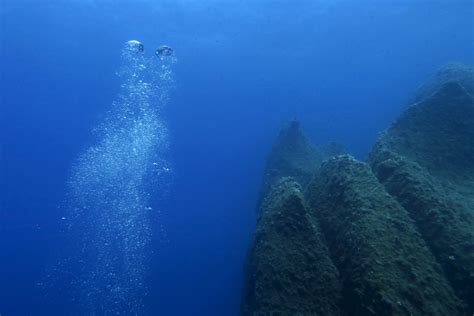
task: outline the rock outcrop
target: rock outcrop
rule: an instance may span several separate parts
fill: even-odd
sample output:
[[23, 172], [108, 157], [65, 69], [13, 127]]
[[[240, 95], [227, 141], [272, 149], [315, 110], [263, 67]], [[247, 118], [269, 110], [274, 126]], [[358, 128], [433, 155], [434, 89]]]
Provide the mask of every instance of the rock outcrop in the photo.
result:
[[310, 214], [303, 195], [301, 187], [294, 179], [287, 177], [281, 179], [274, 184], [262, 203], [261, 210], [262, 215], [257, 226], [247, 268], [247, 279], [242, 310], [242, 315], [340, 315], [339, 302], [341, 296], [338, 272], [331, 260], [326, 246], [323, 241], [317, 224]]
[[384, 184], [388, 192], [395, 197], [415, 221], [428, 245], [442, 266], [447, 277], [460, 297], [469, 303], [469, 312], [474, 314], [474, 99], [458, 81], [448, 81], [435, 93], [408, 108], [380, 138], [370, 156], [370, 163], [380, 182]]
[[293, 177], [302, 187], [306, 186], [316, 172], [323, 161], [332, 156], [345, 153], [345, 149], [341, 144], [333, 143], [317, 147], [312, 144], [304, 134], [298, 121], [292, 120], [286, 127], [282, 129], [273, 147], [265, 169], [261, 193], [261, 198], [265, 197], [271, 186], [276, 181], [282, 177], [289, 176]]
[[466, 91], [472, 95], [474, 95], [474, 67], [459, 63], [452, 63], [446, 65], [442, 67], [428, 80], [422, 85], [418, 88], [413, 99], [413, 102], [419, 102], [437, 92], [442, 86], [448, 82], [453, 81], [457, 81]]
[[242, 307], [242, 315], [340, 315], [340, 286], [338, 272], [331, 260], [327, 248], [319, 230], [318, 223], [310, 214], [302, 189], [310, 180], [324, 159], [330, 156], [332, 152], [343, 152], [342, 146], [334, 144], [322, 147], [316, 147], [311, 144], [303, 133], [298, 122], [292, 121], [281, 132], [272, 150], [264, 176], [261, 200], [258, 211], [259, 216], [253, 242], [248, 257], [245, 286]]
[[254, 239], [248, 257], [246, 278], [242, 306], [242, 315], [474, 315], [474, 71], [472, 67], [453, 64], [445, 67], [418, 90], [413, 102], [379, 138], [369, 156], [368, 163], [358, 161], [345, 153], [343, 146], [335, 144], [319, 147], [314, 146], [304, 135], [298, 122], [294, 121], [282, 130], [274, 146], [264, 174]]
[[319, 222], [333, 260], [340, 273], [343, 287], [342, 309], [348, 314], [356, 315], [462, 315], [463, 307], [442, 273], [441, 268], [432, 255], [407, 212], [395, 199], [390, 196], [379, 182], [367, 164], [358, 161], [347, 155], [330, 158], [322, 167], [308, 188], [310, 207]]

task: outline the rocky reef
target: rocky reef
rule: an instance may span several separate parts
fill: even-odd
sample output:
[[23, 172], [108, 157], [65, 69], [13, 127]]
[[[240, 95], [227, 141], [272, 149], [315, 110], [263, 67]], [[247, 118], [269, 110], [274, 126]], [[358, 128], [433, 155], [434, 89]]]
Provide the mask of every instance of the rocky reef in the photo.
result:
[[430, 96], [435, 93], [446, 83], [451, 81], [455, 81], [459, 83], [469, 94], [474, 95], [474, 67], [458, 63], [450, 63], [440, 68], [435, 74], [419, 87], [415, 93], [413, 100], [413, 103], [418, 102]]
[[436, 93], [413, 105], [381, 136], [370, 155], [370, 163], [379, 180], [410, 214], [433, 253], [443, 268], [445, 274], [460, 297], [469, 303], [471, 314], [474, 309], [474, 99], [458, 81], [450, 81], [443, 84]]
[[472, 67], [455, 64], [444, 67], [416, 93], [413, 104], [409, 106], [379, 138], [370, 153], [368, 162], [361, 162], [346, 154], [343, 146], [337, 144], [315, 147], [305, 136], [298, 122], [292, 121], [281, 132], [273, 148], [264, 173], [255, 234], [248, 256], [241, 315], [472, 315], [474, 311], [474, 105], [473, 92], [474, 72]]
[[408, 213], [385, 189], [378, 181], [368, 165], [347, 155], [330, 159], [321, 168], [318, 174], [308, 188], [307, 193], [310, 198], [311, 209], [319, 220], [334, 262], [340, 273], [343, 289], [343, 310], [354, 315], [458, 315], [462, 310], [461, 305], [443, 274], [439, 265], [418, 232]]
[[306, 186], [316, 172], [323, 161], [332, 156], [347, 152], [343, 145], [336, 143], [315, 147], [304, 134], [301, 128], [299, 121], [295, 120], [289, 122], [287, 126], [282, 129], [273, 147], [272, 152], [268, 160], [263, 178], [262, 190], [260, 195], [262, 199], [266, 196], [272, 185], [281, 178], [289, 176], [293, 177], [301, 186]]
[[243, 315], [265, 315], [266, 313], [282, 315], [296, 315], [300, 314], [315, 315], [340, 315], [339, 307], [341, 290], [338, 272], [332, 261], [317, 224], [311, 215], [302, 192], [301, 186], [291, 177], [284, 177], [276, 182], [262, 203], [262, 216], [255, 234], [255, 238], [247, 273], [248, 282], [245, 293], [245, 303], [243, 307]]
[[281, 132], [273, 148], [264, 176], [262, 196], [258, 212], [260, 214], [247, 266], [246, 279], [242, 309], [243, 315], [340, 315], [340, 300], [341, 290], [338, 272], [331, 259], [315, 218], [310, 212], [303, 191], [303, 186], [309, 182], [323, 161], [334, 153], [344, 152], [342, 146], [335, 144], [319, 147], [313, 146], [302, 132], [300, 125], [297, 121], [292, 121]]

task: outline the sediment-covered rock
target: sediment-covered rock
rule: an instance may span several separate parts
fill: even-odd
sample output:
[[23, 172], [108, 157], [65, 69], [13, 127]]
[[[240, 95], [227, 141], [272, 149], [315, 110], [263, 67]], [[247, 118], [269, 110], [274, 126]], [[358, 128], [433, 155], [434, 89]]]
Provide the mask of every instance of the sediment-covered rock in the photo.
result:
[[242, 315], [340, 315], [339, 307], [340, 289], [338, 273], [331, 260], [327, 249], [321, 237], [317, 223], [310, 215], [299, 184], [293, 178], [287, 177], [279, 180], [274, 184], [261, 204], [261, 217], [257, 226], [247, 265], [246, 280], [242, 308]]
[[449, 283], [443, 275], [441, 268], [418, 232], [414, 223], [406, 211], [395, 199], [390, 196], [379, 182], [367, 164], [357, 161], [346, 154], [330, 159], [322, 165], [320, 170], [308, 187], [307, 194], [311, 210], [318, 220], [334, 263], [339, 271], [343, 287], [342, 310], [349, 315], [463, 315], [463, 305], [455, 295]]
[[[447, 81], [440, 85], [438, 91], [424, 98], [407, 109], [386, 132], [382, 134], [370, 155], [370, 163], [379, 180], [384, 184], [388, 192], [395, 197], [415, 221], [421, 233], [440, 264], [458, 295], [469, 305], [469, 314], [474, 313], [474, 99], [458, 81]], [[473, 73], [467, 81], [474, 81]]]

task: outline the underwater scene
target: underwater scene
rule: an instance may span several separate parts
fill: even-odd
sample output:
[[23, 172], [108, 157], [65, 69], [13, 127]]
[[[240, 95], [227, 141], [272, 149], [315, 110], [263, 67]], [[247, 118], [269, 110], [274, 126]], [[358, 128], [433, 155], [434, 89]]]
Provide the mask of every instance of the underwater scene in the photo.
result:
[[474, 316], [474, 0], [0, 0], [0, 316], [378, 316], [405, 315]]

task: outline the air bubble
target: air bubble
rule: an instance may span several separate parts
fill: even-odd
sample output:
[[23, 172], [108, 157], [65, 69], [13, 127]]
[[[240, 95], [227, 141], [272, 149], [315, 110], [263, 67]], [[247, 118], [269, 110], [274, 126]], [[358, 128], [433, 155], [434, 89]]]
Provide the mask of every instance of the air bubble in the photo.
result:
[[175, 58], [164, 61], [155, 57], [147, 59], [143, 53], [144, 47], [139, 41], [128, 41], [122, 53], [123, 65], [117, 73], [122, 80], [121, 91], [110, 112], [102, 124], [95, 129], [96, 144], [85, 151], [74, 164], [68, 184], [69, 192], [68, 196], [70, 213], [67, 217], [69, 238], [77, 244], [71, 251], [71, 258], [65, 260], [70, 266], [71, 285], [75, 287], [78, 294], [70, 299], [84, 309], [80, 314], [133, 315], [142, 313], [143, 302], [142, 298], [147, 291], [145, 279], [149, 257], [149, 246], [151, 238], [151, 215], [152, 207], [149, 200], [150, 192], [156, 187], [164, 186], [167, 180], [149, 166], [169, 165], [164, 159], [167, 149], [167, 127], [160, 114], [169, 99], [169, 92], [174, 86], [173, 76], [164, 77], [162, 72], [171, 73]]

